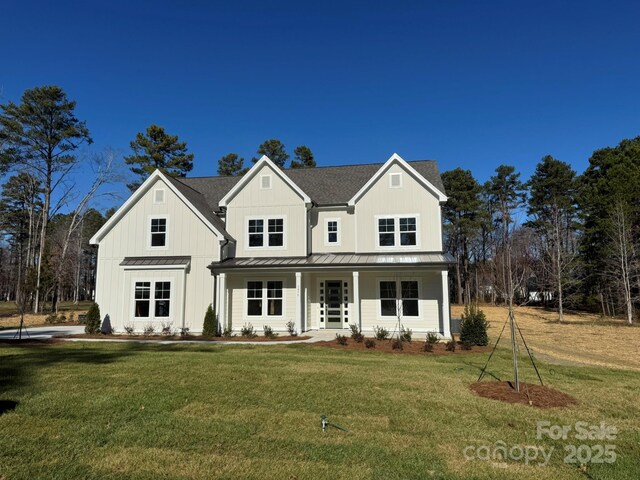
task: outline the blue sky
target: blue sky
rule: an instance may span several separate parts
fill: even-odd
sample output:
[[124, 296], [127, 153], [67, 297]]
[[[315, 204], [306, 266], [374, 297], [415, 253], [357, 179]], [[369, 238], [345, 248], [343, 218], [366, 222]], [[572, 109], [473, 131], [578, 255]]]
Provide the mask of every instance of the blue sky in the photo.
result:
[[514, 164], [527, 179], [542, 156], [550, 153], [582, 172], [592, 151], [640, 134], [640, 35], [638, 2], [538, 2], [447, 1], [435, 2], [247, 2], [167, 1], [37, 2], [4, 0], [2, 10], [0, 78], [1, 102], [18, 101], [24, 89], [46, 84], [59, 84], [78, 104], [77, 115], [86, 120], [95, 141], [94, 150], [112, 147], [126, 155], [131, 138], [154, 122], [186, 141], [196, 160], [192, 175], [215, 175], [218, 157], [233, 151], [249, 160], [260, 143], [267, 138], [280, 138], [291, 152], [299, 144], [311, 146], [319, 165], [383, 162], [395, 151], [406, 159], [436, 159], [442, 171], [458, 167], [468, 168], [483, 182], [500, 163]]

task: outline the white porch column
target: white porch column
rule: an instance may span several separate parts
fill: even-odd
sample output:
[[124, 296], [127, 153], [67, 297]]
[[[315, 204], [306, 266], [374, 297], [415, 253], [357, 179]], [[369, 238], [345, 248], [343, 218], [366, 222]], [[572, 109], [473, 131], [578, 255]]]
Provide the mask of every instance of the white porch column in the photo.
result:
[[226, 273], [220, 273], [219, 278], [219, 293], [218, 304], [219, 308], [218, 317], [219, 323], [223, 332], [227, 325], [227, 315], [226, 302], [227, 296], [226, 277]]
[[304, 332], [305, 324], [302, 312], [302, 272], [295, 272], [296, 286], [296, 298], [295, 309], [296, 317], [299, 323], [299, 331], [300, 333]]
[[359, 272], [355, 271], [352, 273], [353, 277], [353, 307], [352, 318], [356, 325], [362, 330], [362, 327], [360, 311], [360, 303], [359, 280]]
[[443, 336], [447, 338], [451, 338], [450, 323], [450, 314], [449, 295], [448, 274], [448, 270], [441, 271], [442, 283], [442, 310]]

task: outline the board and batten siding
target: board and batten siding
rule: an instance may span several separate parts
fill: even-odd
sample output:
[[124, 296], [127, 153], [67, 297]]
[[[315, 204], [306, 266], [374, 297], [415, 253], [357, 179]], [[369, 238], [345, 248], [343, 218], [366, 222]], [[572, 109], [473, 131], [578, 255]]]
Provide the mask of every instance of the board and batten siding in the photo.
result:
[[[330, 253], [355, 252], [355, 215], [352, 213], [348, 213], [346, 206], [344, 209], [335, 209], [325, 210], [313, 209], [310, 213], [311, 222], [312, 242], [311, 246], [313, 253]], [[327, 234], [326, 224], [329, 219], [333, 220], [337, 219], [339, 223], [339, 237], [340, 241], [338, 245], [326, 244]]]
[[[108, 314], [113, 325], [121, 334], [125, 325], [133, 323], [131, 316], [133, 296], [133, 278], [141, 276], [160, 279], [177, 275], [177, 279], [185, 277], [186, 286], [177, 280], [176, 286], [172, 285], [172, 320], [174, 328], [182, 327], [182, 306], [183, 302], [185, 326], [196, 332], [201, 331], [206, 308], [213, 300], [214, 280], [207, 266], [213, 261], [219, 260], [220, 247], [218, 238], [194, 213], [160, 178], [145, 193], [125, 214], [99, 242], [97, 270], [97, 282], [96, 301], [99, 305], [103, 317]], [[127, 275], [120, 264], [124, 258], [132, 256], [191, 256], [191, 264], [186, 273], [182, 270], [127, 270]], [[163, 249], [149, 249], [149, 237], [150, 221], [153, 216], [165, 216], [167, 220], [167, 247]], [[154, 203], [154, 192], [158, 189], [164, 189], [164, 203]], [[188, 301], [184, 302], [182, 296], [186, 287]]]
[[[226, 217], [226, 230], [237, 240], [235, 256], [240, 257], [270, 257], [307, 256], [307, 209], [303, 200], [269, 165], [263, 165], [248, 182], [228, 203]], [[284, 226], [285, 232], [283, 248], [248, 248], [247, 241], [247, 221], [249, 217], [254, 218], [281, 217], [285, 218]], [[262, 188], [262, 178], [265, 174], [271, 177], [271, 188]], [[268, 226], [265, 221], [265, 231]]]
[[[376, 216], [393, 215], [418, 215], [419, 245], [410, 248], [410, 251], [442, 252], [441, 210], [438, 198], [418, 182], [400, 164], [392, 164], [388, 170], [383, 174], [355, 204], [355, 223], [356, 253], [380, 252], [401, 253], [404, 248], [380, 248], [377, 244], [377, 223]], [[401, 188], [391, 188], [389, 178], [392, 173], [401, 173], [402, 183]]]

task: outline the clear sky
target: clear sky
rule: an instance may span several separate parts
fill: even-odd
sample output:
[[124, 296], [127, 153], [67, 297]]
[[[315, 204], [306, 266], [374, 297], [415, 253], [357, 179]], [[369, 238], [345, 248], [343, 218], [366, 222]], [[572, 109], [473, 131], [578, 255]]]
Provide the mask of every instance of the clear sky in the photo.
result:
[[526, 180], [542, 156], [549, 153], [583, 171], [592, 151], [640, 134], [640, 2], [595, 1], [517, 1], [361, 2], [195, 1], [3, 1], [0, 10], [0, 74], [1, 102], [17, 101], [26, 88], [48, 84], [59, 84], [78, 105], [76, 114], [87, 122], [98, 150], [108, 146], [127, 154], [130, 139], [154, 122], [186, 141], [196, 160], [192, 175], [215, 175], [218, 157], [233, 151], [249, 160], [260, 143], [267, 138], [280, 138], [290, 150], [303, 143], [312, 149], [319, 165], [383, 162], [395, 151], [407, 160], [436, 159], [442, 171], [459, 167], [468, 168], [483, 182], [501, 162], [516, 165]]

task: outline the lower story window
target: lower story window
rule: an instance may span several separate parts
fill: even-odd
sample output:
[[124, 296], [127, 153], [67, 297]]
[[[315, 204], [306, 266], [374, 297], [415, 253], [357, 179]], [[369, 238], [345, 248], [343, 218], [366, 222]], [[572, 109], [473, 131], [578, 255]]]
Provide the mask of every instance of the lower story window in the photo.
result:
[[249, 281], [247, 284], [247, 316], [282, 316], [283, 312], [283, 281]]
[[152, 288], [152, 282], [135, 282], [135, 289], [134, 298], [135, 303], [134, 308], [134, 318], [149, 318], [151, 315], [151, 304], [153, 300], [153, 316], [156, 318], [166, 318], [170, 316], [171, 282], [163, 281], [161, 282], [153, 282], [153, 297], [151, 296]]
[[381, 316], [398, 316], [399, 314], [404, 317], [414, 317], [419, 316], [419, 293], [418, 282], [414, 280], [401, 280], [397, 281], [393, 280], [391, 281], [380, 281], [379, 285], [380, 311]]

